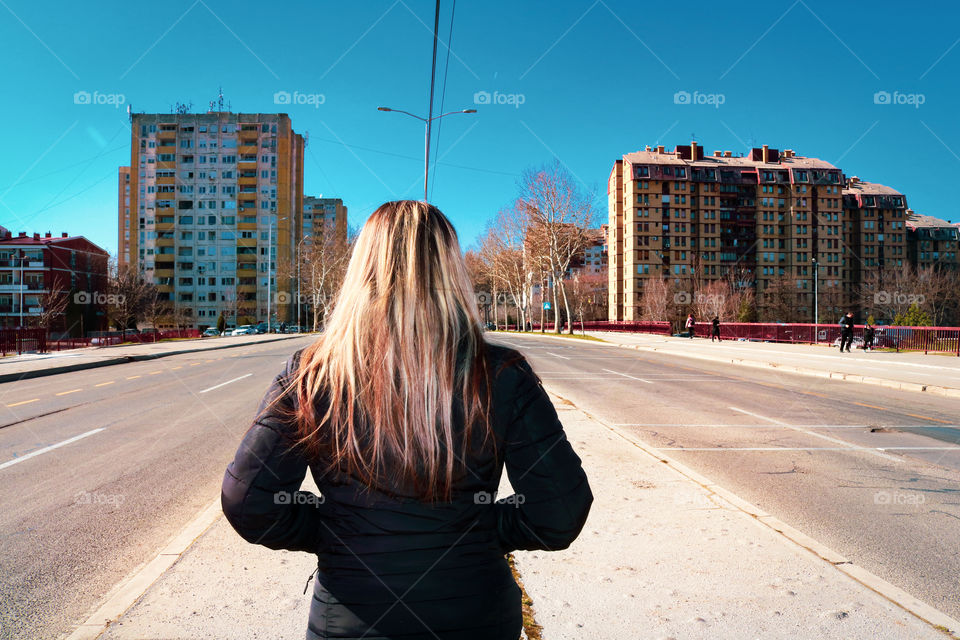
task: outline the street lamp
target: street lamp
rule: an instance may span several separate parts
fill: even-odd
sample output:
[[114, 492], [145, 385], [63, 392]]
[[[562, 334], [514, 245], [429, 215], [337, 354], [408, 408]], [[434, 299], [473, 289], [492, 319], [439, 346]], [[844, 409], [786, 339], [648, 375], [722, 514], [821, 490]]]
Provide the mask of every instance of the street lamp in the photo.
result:
[[476, 113], [476, 109], [464, 109], [426, 118], [421, 117], [406, 111], [380, 106], [377, 111], [402, 113], [425, 123], [425, 158], [424, 181], [424, 196], [423, 201], [427, 203], [428, 185], [429, 159], [430, 149], [431, 127], [432, 121], [437, 120], [448, 115], [457, 114], [469, 114]]
[[814, 317], [815, 331], [814, 342], [815, 344], [819, 342], [819, 326], [818, 292], [819, 270], [820, 266], [816, 258], [813, 258], [812, 261], [814, 273], [814, 286], [815, 306], [814, 310], [815, 318]]
[[[273, 245], [273, 237], [272, 232], [274, 221], [274, 214], [270, 212], [269, 217], [268, 233], [267, 272], [268, 287], [267, 290], [267, 333], [271, 332], [272, 325], [271, 308], [272, 282]], [[276, 222], [289, 219], [287, 216], [281, 218], [277, 218]]]

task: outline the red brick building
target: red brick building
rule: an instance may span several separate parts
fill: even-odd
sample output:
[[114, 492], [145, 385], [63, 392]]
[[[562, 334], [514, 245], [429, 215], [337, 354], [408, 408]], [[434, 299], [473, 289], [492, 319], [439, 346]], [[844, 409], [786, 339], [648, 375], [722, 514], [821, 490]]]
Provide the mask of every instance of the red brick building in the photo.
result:
[[0, 327], [46, 326], [53, 335], [69, 335], [78, 336], [90, 331], [107, 329], [107, 318], [102, 304], [107, 294], [108, 252], [81, 236], [69, 236], [65, 232], [58, 238], [49, 233], [28, 235], [22, 231], [16, 235], [5, 229], [0, 229]]

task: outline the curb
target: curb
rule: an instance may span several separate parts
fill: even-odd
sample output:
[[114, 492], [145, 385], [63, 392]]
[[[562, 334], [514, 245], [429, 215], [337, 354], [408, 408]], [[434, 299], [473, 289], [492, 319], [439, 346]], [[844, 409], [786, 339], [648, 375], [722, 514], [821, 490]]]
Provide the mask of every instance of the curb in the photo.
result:
[[817, 556], [860, 584], [877, 593], [899, 607], [954, 639], [960, 639], [960, 622], [865, 569], [856, 565], [839, 553], [787, 524], [733, 493], [632, 435], [603, 421], [551, 390], [550, 394], [567, 402], [588, 417], [658, 461], [725, 502], [734, 508], [750, 516], [757, 522], [780, 534], [793, 543]]
[[[669, 355], [756, 368], [775, 369], [785, 372], [814, 377], [818, 377], [878, 386], [896, 390], [922, 392], [960, 399], [960, 388], [930, 385], [872, 377], [855, 374], [787, 365], [759, 360], [704, 355], [695, 353], [684, 353], [662, 352]], [[584, 341], [589, 344], [604, 344], [615, 347], [645, 351], [661, 352], [661, 347], [644, 345], [616, 343], [607, 341], [602, 342]], [[564, 340], [571, 340], [554, 335], [536, 332], [522, 333], [511, 333], [499, 332], [508, 335], [536, 336]]]
[[155, 558], [136, 570], [115, 587], [105, 601], [82, 623], [68, 636], [65, 640], [95, 640], [114, 622], [136, 603], [163, 574], [174, 565], [199, 537], [205, 533], [222, 516], [220, 497], [207, 506], [170, 541], [164, 546]]
[[207, 351], [213, 351], [259, 344], [264, 344], [299, 337], [306, 334], [292, 334], [292, 335], [265, 340], [204, 348], [196, 348], [152, 354], [146, 354], [117, 357], [98, 361], [51, 367], [16, 373], [10, 373], [0, 374], [0, 383], [11, 382], [95, 368], [157, 359], [177, 355]]

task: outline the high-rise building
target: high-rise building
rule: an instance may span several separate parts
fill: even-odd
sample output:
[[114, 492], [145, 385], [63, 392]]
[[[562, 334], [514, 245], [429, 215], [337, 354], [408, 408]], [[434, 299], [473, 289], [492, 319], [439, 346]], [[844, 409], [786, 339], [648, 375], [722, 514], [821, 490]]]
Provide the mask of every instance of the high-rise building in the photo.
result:
[[842, 275], [844, 302], [851, 307], [858, 307], [858, 295], [865, 282], [869, 281], [873, 289], [883, 290], [891, 271], [902, 270], [908, 263], [906, 230], [907, 212], [906, 198], [902, 193], [884, 185], [862, 181], [855, 176], [846, 180], [846, 186], [843, 191], [842, 236], [845, 252]]
[[933, 268], [939, 270], [957, 270], [960, 266], [958, 258], [958, 249], [960, 249], [960, 224], [950, 222], [930, 216], [916, 214], [908, 209], [907, 230], [907, 249], [910, 262], [918, 268], [924, 269]]
[[752, 149], [746, 156], [717, 151], [708, 157], [697, 142], [668, 151], [662, 146], [626, 154], [615, 162], [608, 181], [609, 223], [609, 320], [641, 320], [640, 305], [645, 282], [653, 278], [667, 279], [675, 290], [692, 293], [711, 280], [726, 280], [735, 288], [754, 287], [759, 295], [773, 287], [789, 291], [797, 317], [812, 320], [814, 264], [820, 265], [819, 293], [823, 295], [841, 291], [844, 254], [841, 231], [843, 173], [831, 163], [764, 146]]
[[317, 233], [334, 232], [338, 238], [345, 239], [347, 226], [347, 209], [341, 198], [328, 198], [309, 196], [304, 196], [303, 203], [302, 237], [307, 237]]
[[177, 317], [199, 327], [214, 325], [222, 313], [230, 324], [250, 324], [267, 320], [268, 314], [275, 322], [291, 320], [292, 304], [275, 304], [270, 295], [276, 291], [277, 263], [288, 263], [301, 234], [304, 141], [285, 114], [250, 114], [213, 111], [206, 113], [132, 114], [131, 165], [120, 169], [121, 196], [126, 194], [124, 172], [129, 171], [129, 204], [121, 197], [119, 234], [120, 264], [134, 265], [175, 309]]

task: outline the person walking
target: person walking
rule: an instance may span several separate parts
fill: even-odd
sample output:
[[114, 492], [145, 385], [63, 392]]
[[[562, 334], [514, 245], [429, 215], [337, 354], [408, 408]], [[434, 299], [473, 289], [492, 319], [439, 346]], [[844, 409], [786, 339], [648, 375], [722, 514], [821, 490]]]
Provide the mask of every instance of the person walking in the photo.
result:
[[841, 354], [844, 350], [844, 346], [846, 345], [846, 350], [849, 354], [853, 341], [853, 335], [854, 321], [852, 312], [847, 312], [841, 319], [839, 323], [841, 328], [841, 333], [840, 348]]
[[873, 342], [875, 337], [875, 328], [871, 324], [867, 323], [864, 329], [863, 335], [864, 347], [864, 352], [872, 351]]
[[[339, 296], [321, 337], [293, 355], [270, 386], [223, 479], [221, 501], [227, 520], [246, 541], [268, 547], [317, 554], [318, 562], [307, 628], [307, 639], [516, 640], [522, 629], [521, 594], [504, 554], [520, 549], [555, 551], [567, 548], [583, 529], [593, 498], [586, 475], [534, 370], [521, 354], [509, 348], [485, 342], [471, 283], [453, 226], [438, 209], [424, 202], [400, 201], [383, 204], [369, 218], [358, 237]], [[499, 500], [495, 496], [504, 468], [516, 494]], [[299, 491], [308, 468], [321, 494]]]
[[712, 321], [712, 325], [711, 342], [715, 339], [718, 341], [722, 341], [720, 334], [720, 319], [716, 314]]
[[688, 338], [693, 339], [695, 332], [695, 321], [692, 313], [690, 313], [687, 318], [685, 322], [685, 327], [688, 333]]

